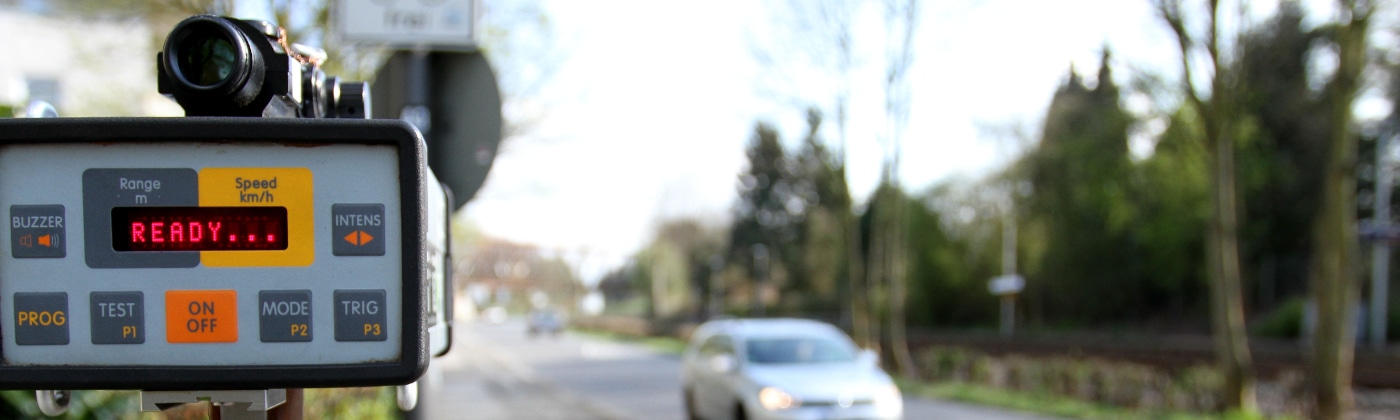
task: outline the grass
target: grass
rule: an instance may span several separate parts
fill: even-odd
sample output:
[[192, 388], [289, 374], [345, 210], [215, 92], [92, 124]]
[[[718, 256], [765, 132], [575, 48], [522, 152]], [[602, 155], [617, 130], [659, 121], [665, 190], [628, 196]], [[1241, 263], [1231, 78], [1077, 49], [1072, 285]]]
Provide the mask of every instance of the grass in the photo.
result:
[[1154, 420], [1233, 420], [1260, 419], [1264, 417], [1236, 412], [1220, 414], [1209, 414], [1162, 410], [1149, 410], [1125, 408], [1090, 402], [1055, 395], [1026, 393], [978, 385], [952, 382], [934, 384], [899, 380], [899, 386], [908, 395], [965, 402], [1051, 416], [1080, 419], [1131, 419]]

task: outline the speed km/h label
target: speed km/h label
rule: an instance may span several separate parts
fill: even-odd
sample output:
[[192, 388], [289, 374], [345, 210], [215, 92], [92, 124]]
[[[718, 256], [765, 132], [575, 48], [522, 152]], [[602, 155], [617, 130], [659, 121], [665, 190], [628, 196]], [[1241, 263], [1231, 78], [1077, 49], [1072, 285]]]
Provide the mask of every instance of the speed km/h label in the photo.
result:
[[205, 251], [201, 253], [201, 263], [206, 266], [215, 267], [290, 266], [309, 266], [315, 259], [314, 247], [313, 174], [307, 168], [206, 168], [199, 171], [199, 207], [280, 207], [286, 209], [285, 240], [260, 229], [254, 234], [241, 234], [230, 238], [247, 242], [279, 243], [283, 249], [240, 251]]

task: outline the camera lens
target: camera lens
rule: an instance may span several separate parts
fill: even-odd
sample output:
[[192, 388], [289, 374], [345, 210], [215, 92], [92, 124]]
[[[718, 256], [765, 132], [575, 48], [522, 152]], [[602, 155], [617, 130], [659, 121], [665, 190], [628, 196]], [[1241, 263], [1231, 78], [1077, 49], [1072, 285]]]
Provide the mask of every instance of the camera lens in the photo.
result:
[[199, 38], [192, 37], [180, 46], [179, 57], [180, 64], [179, 69], [187, 81], [203, 86], [212, 86], [224, 81], [232, 74], [236, 61], [236, 53], [234, 47], [230, 41], [224, 38], [216, 36]]
[[245, 35], [228, 20], [217, 16], [202, 15], [189, 18], [177, 25], [168, 38], [164, 50], [164, 65], [166, 74], [184, 89], [207, 95], [235, 95], [251, 87], [247, 84], [261, 80], [252, 80], [259, 71], [256, 53]]

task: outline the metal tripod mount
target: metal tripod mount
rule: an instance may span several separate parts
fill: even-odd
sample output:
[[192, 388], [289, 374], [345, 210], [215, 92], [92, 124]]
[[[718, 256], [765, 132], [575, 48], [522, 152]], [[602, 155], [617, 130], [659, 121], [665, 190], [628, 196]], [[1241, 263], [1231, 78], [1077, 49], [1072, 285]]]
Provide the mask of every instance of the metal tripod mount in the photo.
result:
[[206, 400], [211, 402], [219, 411], [221, 420], [267, 420], [268, 411], [287, 402], [287, 389], [268, 389], [263, 390], [186, 391], [140, 391], [141, 411], [160, 411], [187, 403], [195, 403]]

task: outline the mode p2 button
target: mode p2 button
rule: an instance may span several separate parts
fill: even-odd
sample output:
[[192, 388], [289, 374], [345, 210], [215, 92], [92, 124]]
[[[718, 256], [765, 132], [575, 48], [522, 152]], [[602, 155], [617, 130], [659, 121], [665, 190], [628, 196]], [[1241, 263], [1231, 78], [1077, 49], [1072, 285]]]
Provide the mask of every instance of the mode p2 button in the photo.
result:
[[236, 342], [238, 338], [238, 323], [236, 290], [192, 290], [176, 291], [172, 290], [165, 293], [166, 333], [168, 343], [223, 343]]

